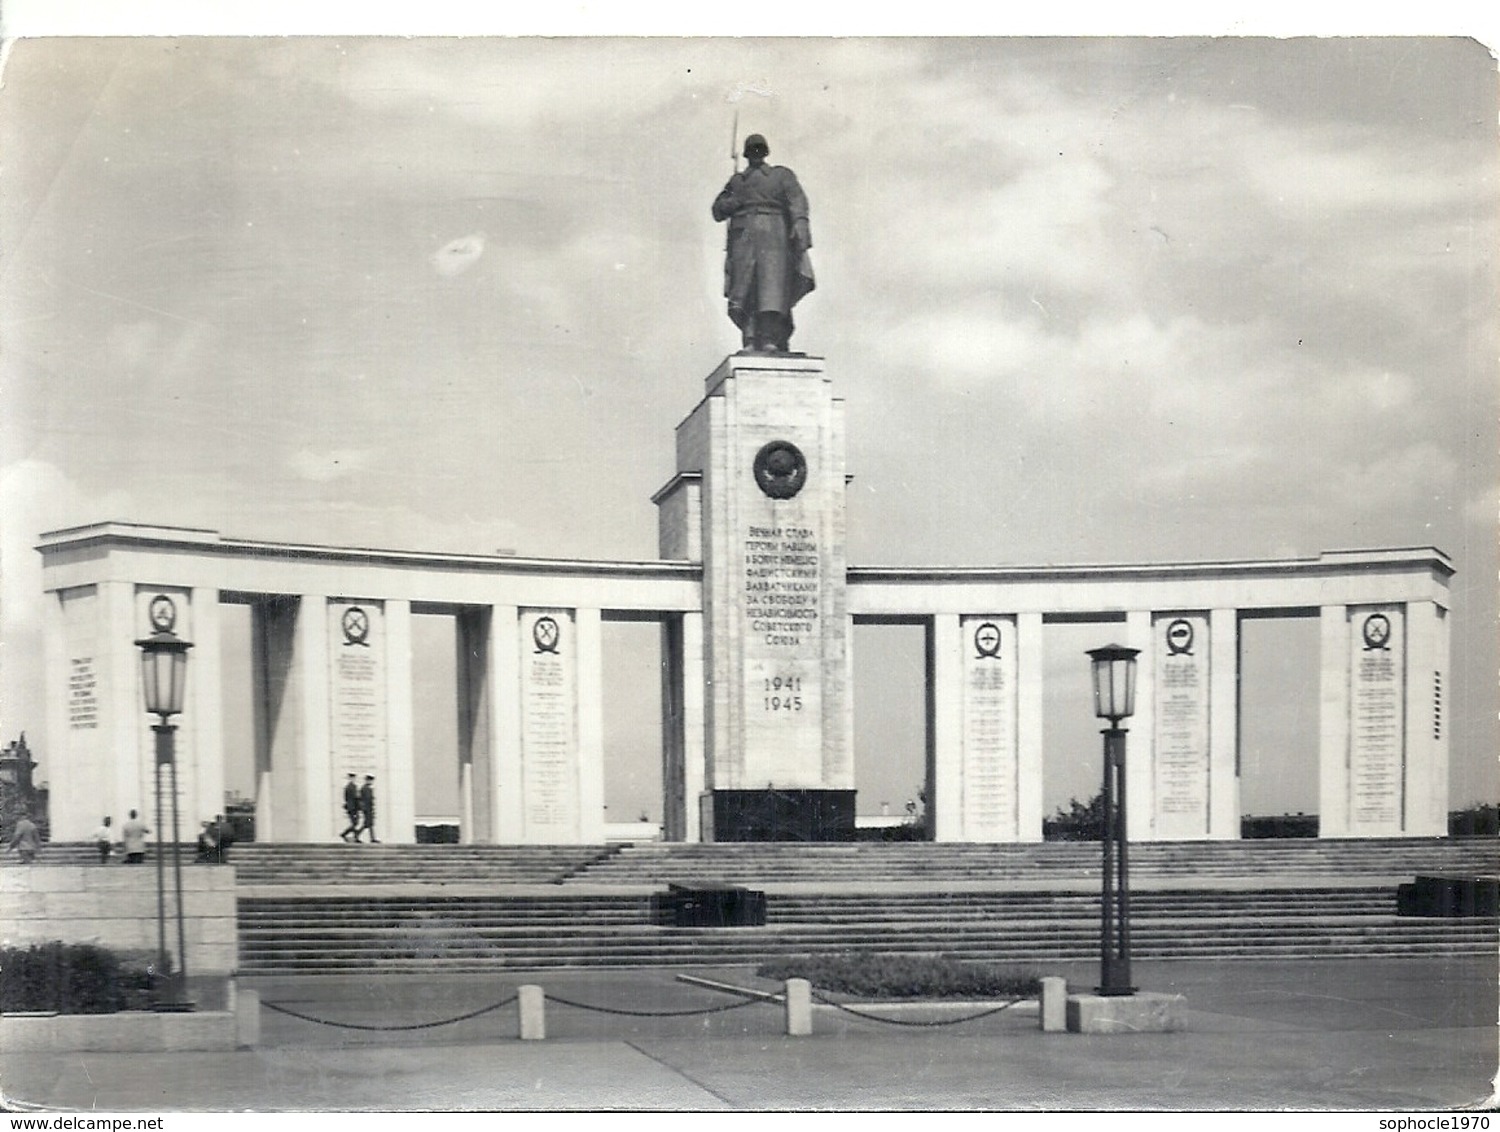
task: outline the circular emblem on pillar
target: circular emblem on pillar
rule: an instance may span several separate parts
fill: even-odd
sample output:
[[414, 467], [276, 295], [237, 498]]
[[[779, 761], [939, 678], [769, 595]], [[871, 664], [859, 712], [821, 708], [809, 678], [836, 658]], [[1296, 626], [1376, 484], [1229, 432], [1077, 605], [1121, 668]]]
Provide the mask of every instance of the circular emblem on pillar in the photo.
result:
[[1001, 645], [1001, 631], [998, 625], [993, 622], [987, 621], [980, 624], [975, 630], [973, 639], [976, 652], [976, 659], [999, 658]]
[[755, 458], [753, 468], [756, 483], [765, 495], [774, 499], [788, 499], [794, 497], [804, 486], [807, 474], [807, 467], [804, 455], [795, 445], [787, 441], [774, 440], [761, 447]]
[[150, 601], [148, 612], [149, 621], [153, 629], [159, 632], [171, 632], [174, 628], [177, 614], [174, 601], [167, 595], [159, 594]]
[[367, 612], [360, 606], [351, 606], [342, 614], [341, 625], [346, 645], [362, 645], [367, 647], [367, 640], [370, 630], [370, 624]]
[[1180, 618], [1171, 622], [1166, 631], [1166, 642], [1169, 655], [1193, 655], [1194, 629], [1192, 623], [1185, 619]]
[[558, 650], [560, 633], [557, 621], [550, 616], [542, 616], [537, 619], [533, 626], [532, 634], [536, 653], [546, 653], [557, 654]]
[[1362, 635], [1366, 651], [1385, 650], [1391, 635], [1391, 623], [1386, 615], [1379, 613], [1374, 613], [1365, 618], [1362, 628]]

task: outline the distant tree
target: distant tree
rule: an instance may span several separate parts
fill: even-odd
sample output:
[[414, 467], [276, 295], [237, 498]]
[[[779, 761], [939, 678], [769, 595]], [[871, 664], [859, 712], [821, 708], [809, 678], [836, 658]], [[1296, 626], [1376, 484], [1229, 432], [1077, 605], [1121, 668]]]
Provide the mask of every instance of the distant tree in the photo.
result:
[[1057, 841], [1097, 841], [1102, 839], [1104, 826], [1104, 800], [1102, 790], [1086, 803], [1082, 803], [1074, 797], [1066, 809], [1060, 807], [1053, 817], [1043, 820], [1043, 839]]

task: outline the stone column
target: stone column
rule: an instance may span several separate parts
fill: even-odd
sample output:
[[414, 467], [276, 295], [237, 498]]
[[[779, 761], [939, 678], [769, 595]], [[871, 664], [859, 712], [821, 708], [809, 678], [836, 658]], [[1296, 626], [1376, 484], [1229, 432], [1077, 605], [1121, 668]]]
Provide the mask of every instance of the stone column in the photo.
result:
[[962, 840], [1010, 843], [1018, 839], [1019, 774], [1017, 752], [1018, 659], [1015, 616], [995, 614], [962, 615], [959, 620], [959, 664], [961, 675], [961, 774]]
[[[49, 802], [53, 836], [71, 841], [87, 836], [89, 831], [82, 793], [75, 782], [75, 770], [83, 761], [84, 745], [76, 738], [71, 718], [76, 697], [92, 696], [92, 706], [87, 709], [91, 716], [80, 730], [97, 731], [99, 726], [97, 676], [91, 649], [87, 669], [78, 679], [88, 681], [86, 689], [82, 683], [75, 689], [66, 608], [68, 601], [97, 603], [96, 587], [79, 587], [71, 599], [65, 591], [45, 592], [43, 614], [44, 636], [45, 718], [49, 743], [55, 753], [48, 775], [52, 796]], [[117, 824], [125, 815], [118, 809], [113, 788], [102, 791], [94, 806], [101, 811], [94, 820], [106, 813], [117, 814]]]
[[1344, 605], [1323, 606], [1320, 612], [1319, 800], [1319, 837], [1349, 837], [1350, 818], [1348, 800], [1348, 710], [1349, 700], [1348, 677], [1348, 614]]
[[701, 809], [705, 778], [704, 755], [703, 619], [701, 613], [686, 613], [662, 621], [663, 689], [663, 748], [662, 771], [663, 801], [663, 838], [668, 841], [697, 842], [701, 840]]
[[1018, 614], [1016, 621], [1016, 645], [1018, 657], [1017, 746], [1018, 768], [1018, 840], [1037, 843], [1043, 839], [1044, 801], [1044, 645], [1043, 614], [1034, 612]]
[[[342, 825], [336, 825], [336, 803], [332, 786], [330, 657], [329, 650], [329, 603], [326, 595], [310, 594], [301, 596], [294, 633], [294, 664], [299, 694], [298, 700], [300, 741], [294, 773], [301, 782], [300, 804], [294, 827], [281, 834], [280, 840], [332, 841]], [[337, 804], [341, 816], [342, 802]]]
[[1155, 696], [1155, 726], [1149, 738], [1155, 800], [1149, 829], [1159, 839], [1202, 839], [1209, 835], [1212, 788], [1212, 716], [1214, 679], [1217, 674], [1210, 615], [1199, 612], [1174, 612], [1155, 614], [1149, 664]]
[[252, 607], [253, 668], [256, 775], [256, 837], [262, 841], [296, 841], [302, 832], [301, 732], [299, 705], [303, 697], [300, 658], [296, 645], [301, 604], [299, 598], [282, 597], [256, 601]]
[[[520, 670], [520, 774], [521, 842], [548, 844], [602, 841], [602, 762], [598, 709], [600, 633], [598, 611], [557, 608], [529, 608], [520, 610], [519, 656]], [[585, 807], [598, 809], [586, 815]]]
[[705, 793], [707, 784], [706, 743], [707, 739], [704, 636], [704, 616], [697, 612], [687, 612], [681, 618], [682, 648], [683, 790], [685, 798], [683, 840], [694, 844], [703, 840], [700, 799]]
[[1348, 644], [1349, 718], [1348, 761], [1349, 835], [1354, 836], [1397, 836], [1402, 833], [1407, 783], [1407, 682], [1405, 606], [1401, 605], [1349, 606]]
[[577, 702], [577, 745], [575, 755], [577, 762], [576, 828], [575, 841], [586, 844], [602, 844], [604, 840], [604, 785], [602, 657], [602, 622], [600, 609], [575, 609]]
[[494, 842], [505, 844], [522, 843], [524, 834], [521, 747], [521, 651], [519, 611], [515, 605], [495, 605], [492, 610], [488, 643], [491, 739], [488, 756], [491, 764], [492, 800]]
[[959, 616], [950, 614], [937, 614], [932, 617], [928, 632], [928, 686], [932, 706], [929, 732], [931, 777], [932, 784], [927, 805], [927, 819], [935, 842], [964, 840], [962, 763], [963, 759], [962, 720], [963, 704], [961, 658], [962, 640]]
[[383, 603], [386, 635], [386, 719], [385, 786], [383, 799], [377, 796], [376, 830], [382, 841], [401, 844], [415, 844], [415, 778], [418, 760], [431, 759], [433, 752], [415, 750], [412, 677], [413, 673], [412, 616], [410, 602], [405, 600], [388, 600]]
[[[129, 809], [136, 809], [158, 838], [163, 832], [155, 829], [154, 802], [154, 737], [149, 728], [155, 717], [145, 717], [141, 683], [141, 660], [133, 640], [145, 635], [137, 621], [135, 585], [127, 582], [103, 582], [97, 586], [99, 636], [93, 641], [99, 698], [100, 724], [92, 769], [103, 781], [113, 777], [117, 810], [116, 824], [122, 823]], [[84, 837], [95, 828], [100, 815], [95, 815], [92, 822], [84, 824], [77, 836]], [[86, 778], [75, 785], [87, 795]]]
[[1415, 602], [1406, 604], [1407, 652], [1406, 691], [1406, 750], [1407, 766], [1403, 833], [1411, 836], [1447, 836], [1449, 748], [1449, 619], [1447, 610], [1434, 602]]
[[[226, 779], [223, 722], [222, 648], [220, 634], [219, 593], [216, 587], [195, 587], [191, 592], [191, 600], [194, 648], [190, 654], [190, 669], [187, 690], [193, 706], [190, 721], [192, 731], [191, 748], [195, 756], [195, 774], [196, 792], [192, 810], [199, 820], [208, 820], [224, 812]], [[198, 827], [195, 821], [190, 831], [195, 836]]]
[[[1121, 723], [1127, 728], [1125, 777], [1127, 796], [1127, 835], [1132, 842], [1158, 839], [1154, 818], [1156, 811], [1156, 794], [1154, 776], [1157, 696], [1156, 677], [1151, 659], [1153, 648], [1153, 614], [1149, 611], [1132, 611], [1127, 613], [1124, 646], [1139, 649], [1134, 717]], [[1108, 722], [1100, 720], [1101, 729]]]
[[1210, 614], [1210, 668], [1209, 823], [1208, 836], [1212, 839], [1238, 839], [1240, 835], [1240, 801], [1238, 767], [1239, 737], [1239, 612], [1233, 609], [1213, 609]]
[[492, 690], [490, 686], [490, 642], [492, 609], [485, 607], [464, 609], [457, 615], [455, 629], [456, 667], [458, 682], [458, 738], [460, 753], [460, 830], [462, 842], [480, 844], [494, 841], [492, 768]]
[[117, 829], [132, 807], [152, 821], [150, 718], [146, 717], [140, 687], [140, 655], [133, 642], [144, 633], [136, 633], [133, 584], [122, 582], [106, 582], [47, 593], [45, 654], [47, 699], [47, 745], [44, 775], [50, 784], [49, 815], [53, 840], [82, 840], [92, 833], [104, 815], [111, 815]]

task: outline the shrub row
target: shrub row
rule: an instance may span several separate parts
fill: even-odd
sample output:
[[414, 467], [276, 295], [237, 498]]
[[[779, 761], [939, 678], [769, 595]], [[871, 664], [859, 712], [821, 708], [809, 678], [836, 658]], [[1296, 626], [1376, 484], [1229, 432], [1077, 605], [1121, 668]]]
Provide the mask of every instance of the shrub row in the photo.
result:
[[767, 961], [756, 970], [759, 976], [780, 981], [795, 977], [806, 979], [819, 989], [867, 998], [997, 998], [1040, 995], [1040, 977], [1033, 972], [994, 964], [971, 962], [947, 956], [921, 956], [878, 953], [853, 952], [835, 955], [796, 957]]
[[53, 1011], [66, 1014], [92, 1014], [144, 1008], [149, 1004], [155, 957], [153, 953], [131, 952], [117, 953], [95, 945], [54, 942], [26, 947], [0, 947], [0, 1010], [7, 1012], [30, 1011]]

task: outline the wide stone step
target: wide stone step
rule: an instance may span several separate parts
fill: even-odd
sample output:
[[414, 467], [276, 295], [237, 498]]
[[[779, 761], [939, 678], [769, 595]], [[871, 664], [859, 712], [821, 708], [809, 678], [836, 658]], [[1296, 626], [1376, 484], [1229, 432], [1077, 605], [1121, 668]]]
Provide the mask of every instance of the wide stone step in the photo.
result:
[[[282, 957], [273, 963], [243, 962], [240, 970], [246, 974], [378, 973], [382, 971], [437, 972], [603, 967], [695, 967], [749, 964], [780, 955], [807, 954], [806, 946], [780, 949], [767, 946], [748, 951], [695, 949], [678, 951], [655, 949], [639, 952], [604, 951], [592, 953], [530, 954], [525, 956], [444, 954], [425, 956], [373, 956], [360, 952], [337, 956], [319, 952]], [[1363, 958], [1431, 955], [1432, 944], [1362, 940], [1353, 942], [1325, 941], [1316, 944], [1303, 941], [1250, 948], [1224, 947], [1142, 946], [1133, 950], [1137, 959], [1187, 959], [1191, 960]], [[1096, 959], [1097, 942], [1080, 941], [1075, 944], [1054, 941], [1041, 945], [957, 947], [943, 953], [973, 961], [1025, 963]], [[1444, 955], [1494, 956], [1493, 942], [1452, 942], [1444, 944]], [[894, 945], [882, 949], [894, 953], [933, 954], [931, 947], [915, 947], [905, 951]]]

